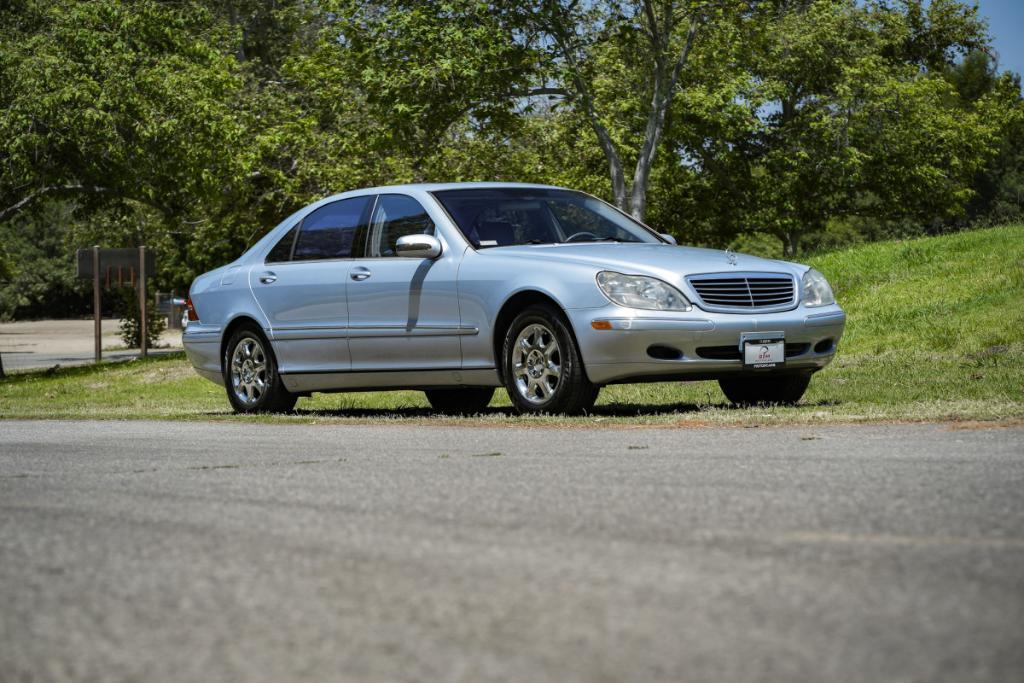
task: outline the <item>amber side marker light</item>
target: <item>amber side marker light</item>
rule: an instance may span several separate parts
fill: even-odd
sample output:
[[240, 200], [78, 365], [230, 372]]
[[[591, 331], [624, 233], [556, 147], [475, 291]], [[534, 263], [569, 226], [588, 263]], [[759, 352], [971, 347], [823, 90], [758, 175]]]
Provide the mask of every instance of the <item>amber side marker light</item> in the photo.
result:
[[611, 322], [606, 320], [594, 320], [591, 324], [592, 328], [596, 330], [611, 330], [612, 326]]

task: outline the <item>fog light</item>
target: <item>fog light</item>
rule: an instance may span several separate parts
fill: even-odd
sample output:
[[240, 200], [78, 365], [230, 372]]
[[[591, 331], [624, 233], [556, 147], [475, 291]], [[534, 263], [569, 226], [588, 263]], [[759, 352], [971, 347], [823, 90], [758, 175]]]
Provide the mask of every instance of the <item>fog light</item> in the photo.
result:
[[679, 350], [675, 348], [663, 345], [653, 345], [647, 348], [647, 354], [652, 358], [660, 360], [681, 360], [684, 354]]

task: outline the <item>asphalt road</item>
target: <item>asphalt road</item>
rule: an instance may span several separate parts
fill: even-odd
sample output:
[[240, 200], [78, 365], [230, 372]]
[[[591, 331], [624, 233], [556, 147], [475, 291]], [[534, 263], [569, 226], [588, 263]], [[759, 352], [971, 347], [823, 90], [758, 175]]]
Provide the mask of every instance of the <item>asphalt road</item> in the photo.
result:
[[0, 422], [0, 680], [7, 681], [751, 681], [1024, 681], [1024, 428], [956, 430], [941, 425], [765, 429], [514, 429], [95, 422]]

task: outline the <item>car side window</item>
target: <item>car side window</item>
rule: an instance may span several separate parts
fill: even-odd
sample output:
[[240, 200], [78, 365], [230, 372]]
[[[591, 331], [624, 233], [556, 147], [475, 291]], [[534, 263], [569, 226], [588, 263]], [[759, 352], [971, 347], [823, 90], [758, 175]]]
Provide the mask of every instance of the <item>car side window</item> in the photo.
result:
[[271, 250], [268, 254], [265, 260], [266, 263], [271, 263], [286, 262], [291, 260], [292, 249], [295, 241], [295, 237], [298, 231], [298, 226], [293, 226], [286, 234]]
[[397, 255], [396, 244], [399, 238], [406, 235], [421, 234], [434, 235], [434, 224], [420, 203], [411, 197], [397, 194], [380, 195], [371, 223], [369, 257], [391, 257]]
[[306, 260], [347, 258], [361, 254], [367, 231], [367, 216], [372, 196], [362, 196], [349, 199], [341, 200], [322, 206], [305, 217], [301, 224], [293, 252], [292, 260]]

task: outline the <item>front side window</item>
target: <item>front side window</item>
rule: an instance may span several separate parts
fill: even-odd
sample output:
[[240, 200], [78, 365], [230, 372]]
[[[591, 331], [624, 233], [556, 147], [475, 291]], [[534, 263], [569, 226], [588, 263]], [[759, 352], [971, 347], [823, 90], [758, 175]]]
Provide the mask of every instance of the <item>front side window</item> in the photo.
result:
[[440, 191], [434, 193], [469, 242], [478, 248], [539, 244], [597, 242], [635, 242], [658, 243], [664, 241], [652, 231], [604, 202], [583, 193], [567, 190], [532, 188], [505, 188], [499, 187]]
[[420, 203], [409, 196], [392, 194], [379, 196], [371, 224], [369, 257], [389, 257], [397, 255], [396, 244], [399, 237], [415, 234], [434, 234], [434, 224]]
[[372, 196], [362, 196], [349, 199], [341, 200], [322, 206], [311, 213], [302, 221], [293, 251], [293, 260], [307, 260], [348, 258], [361, 253], [367, 230], [367, 217]]

